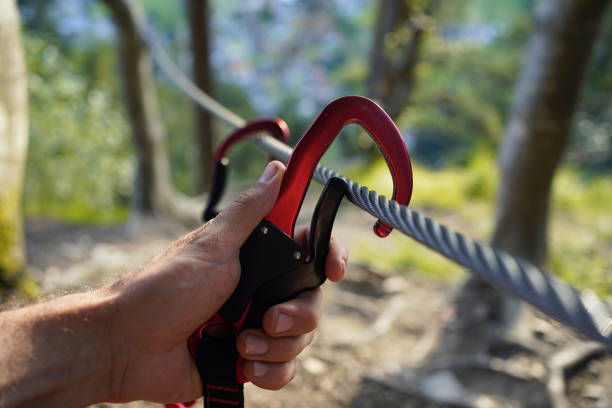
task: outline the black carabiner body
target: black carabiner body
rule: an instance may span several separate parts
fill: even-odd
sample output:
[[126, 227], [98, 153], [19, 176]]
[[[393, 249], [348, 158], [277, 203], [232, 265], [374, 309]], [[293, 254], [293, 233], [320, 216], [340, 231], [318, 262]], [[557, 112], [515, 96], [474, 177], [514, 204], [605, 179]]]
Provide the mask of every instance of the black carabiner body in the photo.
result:
[[[339, 205], [346, 192], [347, 185], [342, 179], [332, 178], [326, 185], [313, 214], [309, 239], [308, 248], [304, 248], [269, 221], [264, 220], [255, 228], [240, 250], [241, 278], [235, 291], [210, 322], [199, 330], [197, 350], [192, 350], [196, 357], [196, 362], [202, 381], [205, 407], [209, 408], [233, 406], [241, 406], [243, 402], [242, 383], [247, 382], [242, 373], [244, 361], [238, 354], [235, 344], [236, 336], [240, 330], [251, 328], [261, 328], [264, 312], [274, 305], [292, 299], [304, 291], [316, 288], [325, 282], [325, 261], [328, 254], [333, 224]], [[211, 335], [206, 333], [207, 326], [221, 324], [232, 328], [222, 336]]]

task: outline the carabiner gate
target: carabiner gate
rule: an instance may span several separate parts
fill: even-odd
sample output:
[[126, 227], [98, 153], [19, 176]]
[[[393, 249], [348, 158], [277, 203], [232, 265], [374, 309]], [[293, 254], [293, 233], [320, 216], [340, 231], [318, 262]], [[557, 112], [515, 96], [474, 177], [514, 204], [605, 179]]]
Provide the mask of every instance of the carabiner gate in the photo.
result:
[[[401, 134], [391, 119], [382, 108], [369, 99], [358, 96], [346, 96], [335, 100], [325, 108], [298, 142], [289, 160], [276, 204], [266, 218], [290, 236], [293, 236], [295, 223], [313, 173], [318, 162], [331, 143], [346, 124], [358, 123], [370, 134], [380, 149], [387, 162], [393, 179], [394, 187], [392, 198], [400, 204], [408, 205], [412, 192], [412, 172], [410, 158]], [[381, 237], [385, 237], [392, 231], [392, 227], [379, 220], [374, 227], [374, 232]]]
[[[214, 154], [213, 181], [210, 193], [204, 210], [202, 216], [202, 220], [206, 222], [215, 217], [218, 213], [217, 206], [223, 195], [225, 189], [227, 176], [229, 169], [229, 159], [226, 157], [228, 150], [241, 141], [248, 137], [258, 133], [267, 133], [282, 142], [288, 143], [289, 139], [289, 129], [285, 121], [279, 118], [261, 118], [249, 122], [244, 126], [234, 131], [219, 145]], [[272, 156], [269, 160], [273, 160]]]

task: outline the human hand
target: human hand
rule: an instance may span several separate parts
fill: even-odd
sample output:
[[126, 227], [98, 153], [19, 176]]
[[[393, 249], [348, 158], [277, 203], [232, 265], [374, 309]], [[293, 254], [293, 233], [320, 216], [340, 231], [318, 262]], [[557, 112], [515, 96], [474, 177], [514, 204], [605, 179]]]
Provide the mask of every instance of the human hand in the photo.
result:
[[[201, 384], [197, 369], [186, 345], [187, 338], [203, 323], [211, 318], [235, 289], [240, 276], [239, 250], [250, 233], [272, 208], [278, 194], [285, 167], [279, 162], [272, 162], [266, 168], [260, 180], [213, 220], [175, 242], [162, 254], [139, 270], [127, 275], [119, 281], [102, 291], [112, 302], [113, 306], [108, 329], [113, 358], [113, 367], [110, 402], [120, 402], [140, 399], [159, 402], [192, 400], [202, 395]], [[288, 383], [295, 373], [295, 357], [314, 339], [314, 332], [321, 314], [321, 291], [317, 289], [302, 294], [293, 300], [271, 307], [264, 315], [262, 329], [246, 330], [239, 335], [236, 343], [238, 351], [247, 361], [244, 370], [245, 377], [262, 388], [277, 389]], [[343, 277], [349, 252], [332, 239], [326, 265], [326, 274], [331, 281], [338, 281]], [[308, 230], [302, 227], [296, 234], [297, 241], [306, 242]]]

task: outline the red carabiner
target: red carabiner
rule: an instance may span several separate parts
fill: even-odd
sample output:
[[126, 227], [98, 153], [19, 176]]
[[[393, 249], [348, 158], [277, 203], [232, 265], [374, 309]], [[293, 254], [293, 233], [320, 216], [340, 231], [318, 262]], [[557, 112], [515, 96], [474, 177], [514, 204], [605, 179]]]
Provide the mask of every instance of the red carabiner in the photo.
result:
[[[214, 160], [217, 162], [221, 161], [227, 154], [228, 150], [237, 143], [247, 137], [257, 133], [267, 133], [282, 142], [288, 143], [289, 139], [289, 129], [287, 124], [283, 119], [272, 117], [264, 118], [256, 119], [247, 123], [246, 125], [234, 131], [219, 145], [214, 154]], [[274, 159], [270, 156], [270, 160]]]
[[[357, 123], [365, 129], [376, 142], [387, 162], [391, 173], [394, 185], [392, 198], [401, 204], [408, 205], [412, 191], [412, 173], [411, 164], [407, 148], [399, 131], [392, 120], [381, 107], [369, 99], [358, 96], [345, 96], [331, 102], [320, 114], [296, 145], [289, 160], [276, 203], [266, 219], [293, 238], [295, 224], [315, 167], [326, 150], [344, 126], [350, 123]], [[392, 227], [378, 219], [374, 227], [374, 232], [380, 237], [385, 237], [392, 231]]]
[[[279, 118], [261, 118], [249, 122], [244, 126], [234, 131], [219, 145], [214, 154], [213, 179], [211, 188], [202, 217], [204, 221], [208, 221], [216, 216], [218, 212], [216, 208], [224, 192], [227, 178], [228, 166], [229, 162], [226, 157], [228, 150], [238, 142], [256, 133], [267, 133], [281, 141], [287, 143], [289, 139], [289, 129], [285, 121]], [[270, 156], [270, 161], [274, 158]]]

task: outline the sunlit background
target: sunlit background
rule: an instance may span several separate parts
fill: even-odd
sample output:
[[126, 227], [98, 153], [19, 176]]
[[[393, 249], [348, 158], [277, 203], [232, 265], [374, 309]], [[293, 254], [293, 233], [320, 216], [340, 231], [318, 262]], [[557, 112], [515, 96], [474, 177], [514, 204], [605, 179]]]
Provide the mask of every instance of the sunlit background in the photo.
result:
[[[421, 244], [396, 230], [384, 240], [371, 233], [375, 219], [343, 199], [332, 233], [352, 252], [344, 280], [323, 286], [325, 304], [318, 339], [299, 356], [301, 372], [280, 392], [247, 387], [248, 406], [258, 408], [504, 407], [607, 407], [612, 405], [612, 360], [601, 343], [609, 333], [610, 307], [596, 297], [612, 301], [612, 5], [608, 0], [515, 0], [511, 1], [373, 0], [0, 0], [0, 227], [0, 311], [64, 294], [104, 286], [145, 265], [183, 234], [202, 224], [201, 213], [211, 188], [212, 151], [234, 128], [197, 108], [176, 85], [162, 56], [244, 121], [269, 116], [287, 121], [294, 145], [325, 106], [340, 96], [355, 94], [373, 98], [392, 117], [410, 151], [415, 181], [410, 208], [470, 237], [541, 267], [552, 274], [518, 273], [512, 265], [490, 279], [498, 290]], [[345, 127], [322, 159], [323, 164], [388, 197], [394, 188], [387, 165], [369, 135], [354, 123]], [[218, 209], [224, 207], [258, 178], [269, 156], [255, 144], [244, 142], [229, 150], [229, 184]], [[307, 225], [322, 187], [312, 182], [297, 223]], [[543, 315], [508, 294], [505, 278], [520, 280], [520, 294], [537, 293], [530, 301]], [[585, 291], [553, 290], [541, 283], [554, 275]], [[150, 408], [157, 405], [142, 401], [125, 404], [124, 408]], [[485, 249], [470, 254], [489, 260], [492, 253]], [[562, 323], [552, 321], [553, 308]]]
[[[121, 97], [114, 27], [100, 2], [71, 0], [23, 0], [18, 2], [23, 21], [30, 96], [30, 139], [25, 186], [25, 212], [28, 219], [45, 218], [82, 223], [122, 223], [128, 215], [134, 164], [134, 155]], [[475, 0], [443, 3], [419, 22], [429, 28], [415, 69], [414, 84], [408, 101], [395, 119], [409, 145], [415, 168], [414, 205], [446, 219], [460, 219], [460, 227], [477, 238], [487, 239], [491, 232], [497, 182], [496, 152], [506, 126], [514, 84], [533, 24], [532, 1], [496, 2]], [[290, 125], [294, 142], [329, 101], [346, 94], [366, 94], [378, 2], [371, 0], [315, 1], [268, 0], [248, 1], [221, 0], [212, 2], [212, 62], [216, 98], [247, 120], [263, 115], [283, 117]], [[555, 183], [549, 268], [580, 286], [611, 294], [612, 204], [612, 109], [609, 98], [612, 87], [612, 17], [608, 15], [596, 47], [580, 103], [570, 147]], [[165, 77], [157, 73], [157, 86], [168, 136], [173, 182], [184, 193], [194, 194], [191, 104]], [[388, 195], [390, 188], [386, 168], [365, 133], [349, 127], [324, 159], [327, 164]], [[184, 9], [171, 2], [150, 0], [144, 2], [148, 17], [173, 59], [187, 73], [190, 69], [190, 48]], [[404, 251], [402, 242], [385, 257], [376, 257], [365, 248], [357, 255], [381, 268], [404, 269], [440, 276], [454, 276], [459, 269], [426, 250]], [[232, 180], [254, 180], [266, 156], [253, 147], [241, 146], [233, 150]], [[387, 53], [401, 55], [409, 35], [400, 29], [384, 38]], [[219, 122], [215, 126], [217, 141], [231, 129]]]

